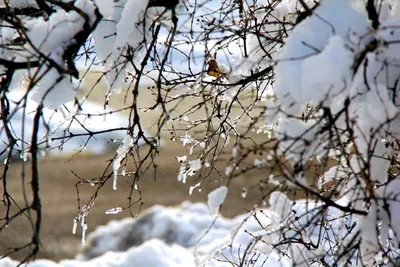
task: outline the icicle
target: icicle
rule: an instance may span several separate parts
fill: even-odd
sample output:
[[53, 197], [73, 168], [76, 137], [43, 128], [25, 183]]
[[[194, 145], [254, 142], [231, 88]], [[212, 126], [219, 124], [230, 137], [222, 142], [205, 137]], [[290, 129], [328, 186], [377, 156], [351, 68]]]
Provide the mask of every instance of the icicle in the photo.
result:
[[225, 169], [225, 175], [228, 176], [232, 173], [233, 169], [233, 167], [231, 166], [227, 166]]
[[114, 171], [113, 176], [113, 190], [117, 190], [117, 183], [118, 175], [116, 171]]
[[88, 228], [85, 220], [83, 220], [81, 221], [82, 231], [82, 245], [85, 245], [85, 241], [87, 228]]
[[241, 194], [242, 198], [246, 198], [247, 196], [247, 188], [243, 188]]
[[131, 136], [130, 135], [126, 135], [123, 141], [123, 142], [117, 150], [117, 155], [115, 159], [113, 161], [113, 189], [116, 190], [117, 188], [117, 181], [118, 171], [121, 166], [121, 163], [122, 161], [126, 156], [130, 149], [133, 145], [133, 140]]
[[24, 151], [20, 153], [20, 157], [25, 163], [27, 161], [28, 153]]
[[76, 235], [74, 234], [76, 234], [77, 224], [77, 219], [74, 219], [73, 227], [72, 230], [72, 234]]

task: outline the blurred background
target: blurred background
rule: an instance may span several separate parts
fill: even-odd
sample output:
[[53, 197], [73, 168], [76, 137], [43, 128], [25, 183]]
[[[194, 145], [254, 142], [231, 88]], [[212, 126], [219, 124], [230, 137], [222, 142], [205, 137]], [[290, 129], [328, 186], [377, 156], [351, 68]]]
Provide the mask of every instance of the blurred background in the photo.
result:
[[[75, 186], [79, 181], [78, 177], [89, 180], [101, 176], [115, 154], [118, 144], [111, 144], [101, 153], [94, 153], [90, 149], [76, 154], [72, 151], [63, 152], [55, 152], [41, 159], [39, 164], [40, 188], [42, 203], [43, 219], [41, 231], [41, 240], [42, 246], [37, 258], [56, 260], [74, 257], [82, 247], [80, 227], [75, 235], [72, 234], [73, 221], [78, 211], [78, 199], [77, 190]], [[172, 142], [169, 131], [162, 134], [162, 143], [159, 156], [155, 159], [158, 166], [156, 181], [152, 170], [140, 177], [139, 186], [142, 199], [130, 209], [135, 216], [145, 209], [157, 204], [168, 206], [178, 205], [187, 200], [193, 202], [207, 202], [207, 195], [214, 189], [228, 183], [224, 175], [225, 163], [216, 166], [220, 173], [216, 172], [204, 182], [200, 191], [197, 187], [190, 196], [188, 188], [200, 182], [196, 176], [189, 176], [186, 183], [178, 182], [177, 177], [180, 165], [176, 159], [177, 156], [189, 155], [188, 151], [189, 147], [183, 147], [181, 143]], [[222, 216], [232, 217], [252, 209], [255, 203], [259, 203], [262, 198], [258, 185], [260, 180], [269, 177], [265, 169], [255, 169], [229, 181], [229, 191], [227, 198], [221, 209]], [[128, 176], [118, 178], [118, 190], [113, 191], [111, 181], [102, 188], [87, 219], [88, 233], [94, 230], [96, 226], [103, 225], [112, 220], [116, 220], [132, 216], [127, 209], [116, 215], [106, 215], [105, 211], [112, 208], [127, 206], [130, 187], [133, 178]], [[32, 234], [32, 229], [27, 219], [22, 215], [6, 229], [0, 233], [0, 255], [6, 254], [11, 247], [17, 247], [29, 242]], [[106, 86], [100, 74], [91, 73], [84, 76], [84, 81], [80, 88], [80, 96], [87, 96], [90, 101], [103, 105], [105, 100]], [[15, 159], [9, 171], [8, 188], [15, 201], [23, 206], [23, 196], [21, 186], [21, 172], [25, 172], [29, 181], [30, 169], [29, 160], [24, 164], [22, 160]], [[160, 113], [156, 110], [149, 112], [142, 112], [142, 124], [150, 135], [154, 133], [156, 129], [154, 125]], [[110, 102], [110, 107], [116, 109], [129, 105], [131, 93], [122, 89], [121, 94], [113, 96]], [[149, 86], [144, 86], [140, 90], [140, 107], [150, 106], [154, 100]], [[79, 187], [79, 195], [81, 206], [87, 203], [96, 189], [86, 185]], [[252, 139], [266, 140], [266, 135], [253, 133]], [[20, 261], [26, 254], [22, 251], [11, 256]], [[134, 166], [127, 165], [126, 172], [134, 171]], [[187, 108], [189, 103], [181, 103], [181, 109]], [[134, 192], [133, 197], [140, 200], [139, 194]], [[121, 118], [129, 115], [121, 111]], [[243, 194], [243, 189], [248, 190], [248, 194]], [[249, 186], [254, 184], [254, 188], [244, 188]], [[97, 89], [91, 90], [95, 84]], [[25, 186], [30, 186], [28, 180]]]

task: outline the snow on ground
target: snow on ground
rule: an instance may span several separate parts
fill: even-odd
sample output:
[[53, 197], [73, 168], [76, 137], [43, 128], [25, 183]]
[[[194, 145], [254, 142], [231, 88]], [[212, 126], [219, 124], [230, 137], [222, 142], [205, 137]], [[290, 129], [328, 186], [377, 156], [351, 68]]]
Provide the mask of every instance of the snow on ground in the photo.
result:
[[[63, 260], [57, 263], [46, 260], [38, 260], [28, 266], [33, 267], [53, 266], [58, 267], [94, 266], [169, 267], [182, 266], [191, 267], [200, 266], [223, 267], [233, 266], [228, 260], [239, 266], [240, 262], [254, 266], [292, 266], [292, 264], [302, 264], [304, 257], [324, 257], [329, 264], [331, 251], [334, 246], [332, 236], [343, 230], [343, 224], [348, 225], [354, 223], [337, 210], [331, 208], [326, 210], [322, 204], [311, 201], [302, 201], [292, 202], [283, 194], [279, 192], [273, 192], [270, 199], [270, 209], [259, 210], [230, 219], [210, 214], [210, 209], [206, 203], [197, 203], [183, 202], [180, 206], [174, 207], [155, 206], [145, 211], [137, 218], [128, 218], [118, 221], [110, 221], [106, 226], [100, 226], [88, 235], [87, 244], [74, 260]], [[280, 233], [285, 232], [287, 236], [297, 237], [298, 231], [287, 231], [290, 223], [296, 229], [300, 229], [315, 220], [319, 220], [320, 209], [326, 211], [325, 217], [332, 222], [329, 230], [316, 227], [311, 231], [303, 232], [304, 238], [308, 237], [312, 242], [321, 239], [321, 245], [318, 250], [308, 252], [301, 248], [291, 249], [280, 246], [274, 249], [273, 244], [277, 244], [280, 240]], [[0, 267], [14, 267], [19, 263], [8, 258], [0, 260]], [[292, 219], [296, 214], [297, 220]]]
[[[33, 267], [54, 266], [136, 266], [156, 267], [177, 266], [194, 267], [207, 262], [206, 266], [231, 266], [216, 261], [208, 262], [209, 258], [230, 243], [232, 237], [236, 232], [236, 228], [247, 217], [243, 214], [232, 219], [228, 219], [221, 216], [217, 218], [211, 215], [208, 206], [203, 203], [195, 203], [185, 202], [177, 207], [171, 207], [155, 206], [141, 214], [137, 219], [127, 218], [120, 221], [111, 221], [105, 226], [100, 226], [88, 236], [87, 246], [83, 248], [82, 253], [77, 256], [75, 260], [64, 260], [57, 263], [46, 260], [39, 260], [29, 265]], [[16, 266], [17, 262], [7, 258], [0, 262], [0, 267]], [[249, 220], [247, 229], [253, 228], [257, 223], [253, 220]], [[241, 238], [242, 242], [251, 240], [251, 236], [246, 234], [248, 238]]]

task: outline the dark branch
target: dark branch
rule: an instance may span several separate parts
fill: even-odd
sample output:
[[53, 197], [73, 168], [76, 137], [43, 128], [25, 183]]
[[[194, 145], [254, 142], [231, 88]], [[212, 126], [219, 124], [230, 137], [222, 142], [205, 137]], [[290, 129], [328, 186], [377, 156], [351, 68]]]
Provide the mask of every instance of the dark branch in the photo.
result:
[[379, 19], [379, 15], [377, 12], [376, 8], [374, 4], [375, 1], [373, 0], [368, 0], [366, 5], [366, 9], [368, 14], [368, 18], [372, 21], [372, 25], [373, 29], [377, 29], [378, 28], [380, 24]]

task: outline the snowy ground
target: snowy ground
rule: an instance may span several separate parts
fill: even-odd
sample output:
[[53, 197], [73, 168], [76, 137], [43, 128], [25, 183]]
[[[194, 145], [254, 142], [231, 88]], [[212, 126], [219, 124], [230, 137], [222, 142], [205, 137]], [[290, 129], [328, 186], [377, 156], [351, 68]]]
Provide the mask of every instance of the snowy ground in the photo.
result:
[[[33, 267], [64, 266], [140, 266], [152, 267], [181, 266], [189, 267], [193, 266], [232, 266], [226, 260], [238, 263], [244, 259], [248, 260], [249, 255], [245, 255], [245, 250], [251, 243], [253, 238], [249, 233], [254, 234], [262, 229], [260, 224], [267, 225], [273, 223], [274, 211], [265, 210], [265, 217], [256, 219], [248, 215], [240, 215], [232, 219], [228, 219], [218, 215], [220, 206], [224, 200], [227, 192], [226, 187], [222, 187], [209, 194], [208, 204], [184, 202], [179, 207], [170, 207], [156, 206], [145, 211], [137, 219], [129, 218], [118, 221], [111, 221], [105, 226], [100, 226], [88, 236], [87, 244], [79, 255], [73, 260], [63, 260], [58, 263], [41, 259], [28, 265]], [[259, 257], [256, 266], [285, 266], [285, 260], [279, 262], [279, 256], [276, 252], [269, 253], [268, 257], [255, 250], [249, 254], [257, 253]], [[16, 266], [18, 262], [6, 257], [0, 261], [0, 267], [6, 267]]]
[[[155, 206], [145, 211], [136, 219], [128, 218], [118, 221], [111, 221], [105, 226], [100, 226], [94, 231], [88, 235], [86, 245], [74, 260], [63, 260], [57, 263], [47, 260], [38, 260], [30, 264], [31, 267], [56, 267], [95, 266], [170, 267], [181, 266], [189, 267], [202, 266], [221, 267], [244, 264], [244, 266], [291, 266], [300, 262], [306, 252], [300, 249], [284, 251], [274, 249], [271, 244], [278, 242], [280, 229], [292, 211], [300, 217], [295, 224], [299, 226], [306, 224], [321, 205], [311, 201], [303, 201], [291, 202], [283, 193], [275, 192], [271, 194], [269, 209], [260, 210], [228, 219], [219, 215], [219, 209], [225, 198], [227, 191], [226, 187], [220, 187], [209, 194], [208, 204], [185, 202], [177, 207], [171, 207]], [[15, 267], [19, 262], [7, 258], [0, 261], [0, 267]], [[341, 216], [336, 209], [328, 209], [328, 217], [336, 218]], [[309, 239], [315, 239], [320, 238], [317, 226], [314, 232], [309, 232]], [[327, 237], [338, 229], [333, 223], [331, 231], [324, 231], [323, 236]], [[255, 242], [255, 236], [260, 237], [261, 242]], [[325, 253], [322, 245], [321, 253]], [[295, 234], [288, 231], [288, 235]]]
[[[39, 260], [29, 265], [38, 267], [51, 266], [158, 266], [197, 266], [196, 264], [208, 260], [208, 255], [213, 252], [217, 252], [220, 248], [229, 243], [235, 231], [235, 226], [239, 225], [245, 216], [239, 216], [233, 219], [212, 216], [207, 206], [202, 203], [193, 204], [185, 201], [181, 206], [174, 208], [168, 208], [160, 206], [155, 206], [145, 212], [137, 219], [127, 218], [120, 221], [112, 221], [105, 226], [100, 226], [88, 236], [88, 245], [84, 247], [83, 252], [73, 260], [64, 260], [57, 263], [47, 260]], [[15, 266], [19, 263], [8, 258], [0, 261], [0, 267]], [[249, 241], [251, 237], [242, 233], [241, 239]], [[225, 266], [214, 261], [210, 266]]]

